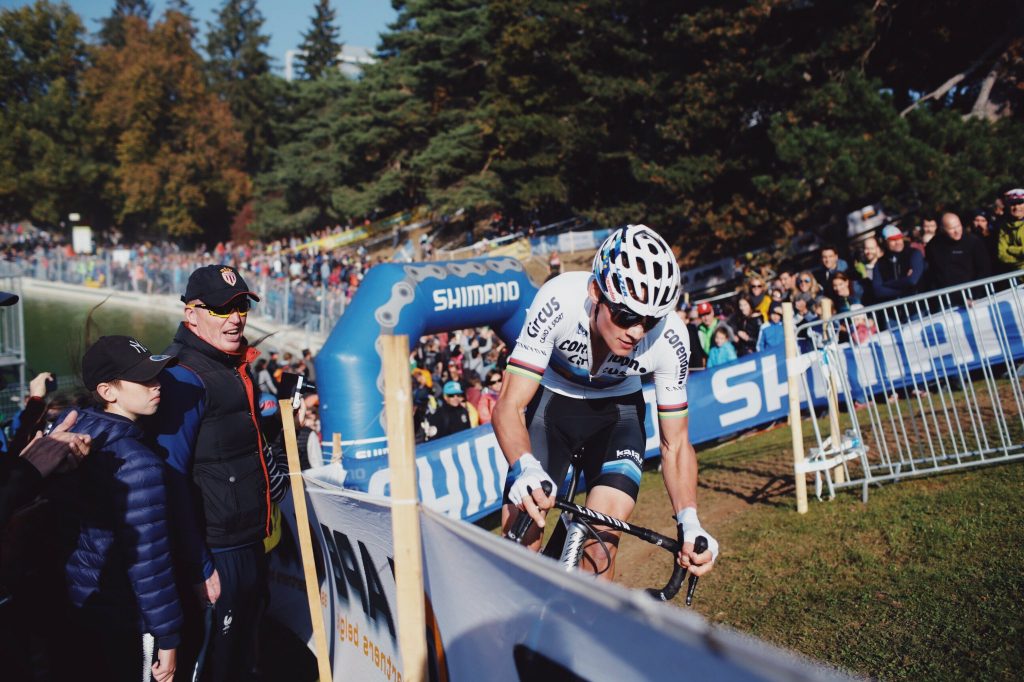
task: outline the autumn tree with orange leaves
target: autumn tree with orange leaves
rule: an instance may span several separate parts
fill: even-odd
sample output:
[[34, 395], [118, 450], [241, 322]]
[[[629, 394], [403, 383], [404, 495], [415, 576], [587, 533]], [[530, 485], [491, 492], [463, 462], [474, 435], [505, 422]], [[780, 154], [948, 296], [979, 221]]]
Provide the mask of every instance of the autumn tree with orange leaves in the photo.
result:
[[124, 47], [103, 46], [96, 48], [92, 67], [84, 74], [85, 92], [92, 110], [95, 134], [106, 140], [113, 168], [104, 192], [126, 234], [151, 237], [226, 234], [233, 213], [241, 207], [250, 193], [250, 181], [244, 170], [244, 141], [227, 105], [207, 89], [202, 72], [202, 61], [192, 45], [195, 32], [190, 20], [180, 12], [170, 11], [151, 28], [139, 17], [124, 18]]

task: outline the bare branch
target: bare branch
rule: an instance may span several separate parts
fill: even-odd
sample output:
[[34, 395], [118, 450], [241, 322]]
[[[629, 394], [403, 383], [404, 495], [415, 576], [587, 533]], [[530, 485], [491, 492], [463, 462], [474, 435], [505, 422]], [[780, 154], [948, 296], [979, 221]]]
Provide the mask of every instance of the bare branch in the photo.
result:
[[995, 114], [990, 105], [990, 96], [998, 75], [1000, 60], [997, 60], [988, 73], [982, 82], [979, 94], [970, 112], [964, 116], [965, 119], [970, 118], [983, 118], [991, 121], [996, 118]]
[[1003, 34], [998, 40], [994, 41], [982, 55], [964, 70], [950, 78], [936, 89], [922, 96], [901, 112], [899, 116], [904, 117], [923, 103], [930, 100], [937, 100], [944, 96], [947, 92], [970, 76], [976, 70], [990, 59], [997, 51], [1002, 50], [1019, 29], [1019, 24], [1015, 21]]

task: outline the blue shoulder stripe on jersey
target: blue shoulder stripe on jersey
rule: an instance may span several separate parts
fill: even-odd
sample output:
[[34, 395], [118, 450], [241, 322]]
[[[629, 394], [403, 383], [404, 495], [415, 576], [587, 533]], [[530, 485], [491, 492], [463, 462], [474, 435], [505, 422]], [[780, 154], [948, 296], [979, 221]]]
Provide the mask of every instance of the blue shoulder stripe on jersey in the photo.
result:
[[573, 383], [582, 387], [599, 389], [615, 386], [623, 382], [628, 377], [622, 377], [606, 375], [600, 375], [591, 379], [589, 373], [585, 370], [567, 362], [556, 354], [552, 356], [549, 367], [560, 376]]

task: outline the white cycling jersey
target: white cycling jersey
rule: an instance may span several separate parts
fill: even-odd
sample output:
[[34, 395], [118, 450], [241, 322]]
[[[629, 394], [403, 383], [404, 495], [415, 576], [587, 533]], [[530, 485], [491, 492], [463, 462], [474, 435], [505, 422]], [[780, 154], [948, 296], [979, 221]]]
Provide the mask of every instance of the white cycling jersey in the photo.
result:
[[525, 323], [508, 362], [509, 372], [539, 380], [543, 386], [556, 393], [582, 399], [621, 396], [641, 390], [641, 377], [653, 373], [659, 418], [686, 417], [688, 404], [686, 389], [689, 354], [689, 335], [684, 323], [676, 314], [670, 314], [644, 335], [628, 356], [622, 357], [611, 354], [594, 371], [591, 365], [592, 354], [590, 320], [593, 304], [588, 294], [588, 283], [593, 275], [582, 271], [562, 274], [550, 280], [542, 286], [528, 311]]

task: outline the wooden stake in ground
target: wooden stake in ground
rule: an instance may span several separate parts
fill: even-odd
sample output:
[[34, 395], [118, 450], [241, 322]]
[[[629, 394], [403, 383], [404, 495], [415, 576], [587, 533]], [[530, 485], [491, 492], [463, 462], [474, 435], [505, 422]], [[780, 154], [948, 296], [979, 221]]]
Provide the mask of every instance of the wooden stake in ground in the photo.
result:
[[789, 399], [789, 421], [791, 430], [796, 494], [797, 500], [797, 511], [802, 514], [808, 512], [806, 475], [798, 470], [799, 466], [804, 462], [804, 454], [799, 389], [799, 374], [791, 371], [799, 355], [795, 329], [793, 307], [789, 301], [782, 304], [783, 310], [783, 319], [787, 365], [787, 380]]
[[296, 519], [308, 603], [310, 614], [320, 682], [332, 680], [329, 655], [320, 599], [319, 581], [316, 574], [304, 487], [299, 458], [291, 396], [279, 400], [279, 409], [282, 420], [291, 489]]
[[426, 625], [417, 483], [416, 479], [411, 380], [409, 369], [409, 344], [407, 336], [382, 336], [381, 340], [385, 391], [385, 409], [391, 489], [394, 564], [397, 598], [398, 642], [403, 668], [403, 681], [420, 682], [426, 679], [427, 651], [425, 635]]

